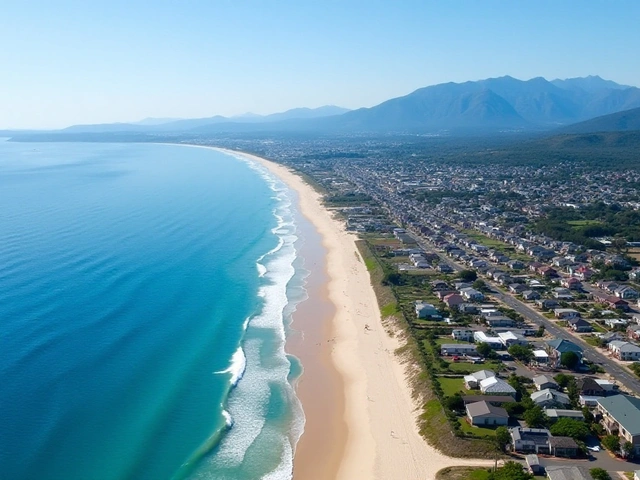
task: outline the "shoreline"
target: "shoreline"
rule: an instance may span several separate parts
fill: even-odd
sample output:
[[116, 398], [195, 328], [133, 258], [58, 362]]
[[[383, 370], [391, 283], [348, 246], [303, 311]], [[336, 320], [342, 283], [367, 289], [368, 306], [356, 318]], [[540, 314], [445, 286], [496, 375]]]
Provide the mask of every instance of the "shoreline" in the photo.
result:
[[[320, 237], [325, 254], [324, 269], [326, 274], [324, 294], [321, 287], [309, 292], [309, 299], [298, 305], [298, 310], [323, 299], [313, 298], [318, 294], [333, 305], [334, 313], [324, 332], [329, 338], [332, 348], [324, 350], [325, 354], [314, 357], [307, 351], [301, 353], [304, 371], [297, 389], [309, 427], [313, 421], [328, 426], [332, 434], [323, 436], [306, 427], [296, 449], [294, 460], [294, 479], [333, 478], [342, 480], [363, 479], [433, 479], [438, 471], [449, 466], [480, 465], [494, 463], [485, 459], [466, 459], [447, 457], [428, 444], [419, 433], [417, 423], [419, 412], [406, 378], [406, 369], [395, 353], [401, 342], [385, 330], [369, 274], [355, 244], [356, 236], [346, 231], [342, 222], [333, 218], [330, 211], [323, 206], [321, 196], [297, 174], [285, 166], [247, 153], [215, 147], [201, 146], [259, 163], [297, 194], [297, 211], [312, 225]], [[321, 371], [334, 367], [341, 381], [333, 386], [340, 392], [344, 405], [341, 413], [339, 405], [328, 414], [342, 418], [319, 418], [317, 406], [330, 403], [313, 388], [313, 381], [304, 382], [305, 375], [312, 379], [312, 370]], [[304, 331], [309, 326], [297, 320], [294, 313], [294, 329]], [[325, 463], [326, 448], [332, 452]], [[290, 346], [295, 350], [295, 339]]]

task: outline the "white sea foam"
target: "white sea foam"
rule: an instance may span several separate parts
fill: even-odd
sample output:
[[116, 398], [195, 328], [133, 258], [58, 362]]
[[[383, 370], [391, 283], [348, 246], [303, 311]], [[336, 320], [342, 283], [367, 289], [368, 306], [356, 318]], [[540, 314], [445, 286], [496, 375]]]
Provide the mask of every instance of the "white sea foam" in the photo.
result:
[[234, 423], [233, 419], [231, 415], [227, 410], [223, 409], [222, 412], [223, 417], [224, 415], [225, 421], [225, 425], [229, 428], [231, 428], [232, 427]]
[[[296, 273], [294, 265], [297, 255], [295, 244], [297, 237], [291, 202], [287, 188], [261, 166], [240, 157], [262, 176], [275, 194], [277, 205], [273, 213], [278, 223], [271, 232], [278, 237], [278, 245], [258, 259], [257, 268], [263, 284], [259, 287], [258, 295], [262, 300], [261, 311], [250, 319], [242, 348], [235, 355], [230, 368], [241, 365], [236, 355], [242, 353], [244, 376], [239, 377], [236, 385], [227, 402], [225, 419], [233, 419], [232, 427], [222, 441], [215, 455], [210, 459], [211, 473], [221, 467], [233, 469], [247, 459], [252, 464], [259, 459], [255, 450], [281, 452], [279, 464], [275, 458], [269, 473], [261, 473], [262, 477], [271, 480], [291, 479], [295, 447], [304, 429], [305, 420], [301, 405], [288, 379], [291, 366], [285, 351], [286, 332], [284, 315], [289, 315], [296, 308], [287, 297], [287, 286]], [[291, 410], [289, 428], [284, 432], [280, 424], [268, 421], [267, 410], [274, 389], [284, 398], [287, 405]], [[201, 469], [194, 477], [198, 478], [211, 478]], [[297, 294], [295, 301], [305, 298], [306, 294]], [[267, 348], [270, 354], [265, 354]]]

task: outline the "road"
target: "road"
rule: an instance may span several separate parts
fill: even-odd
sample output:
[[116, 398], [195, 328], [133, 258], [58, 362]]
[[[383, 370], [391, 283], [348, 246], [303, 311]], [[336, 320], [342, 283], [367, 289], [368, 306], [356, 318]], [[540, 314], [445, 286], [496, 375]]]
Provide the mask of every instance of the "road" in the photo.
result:
[[[583, 355], [584, 359], [602, 366], [606, 372], [611, 374], [626, 390], [640, 396], [640, 379], [613, 360], [598, 351], [594, 347], [560, 327], [553, 321], [544, 316], [530, 306], [508, 294], [504, 293], [497, 288], [493, 288], [492, 294], [495, 298], [511, 308], [524, 317], [539, 325], [543, 325], [546, 331], [557, 338], [561, 338], [572, 342], [582, 347], [584, 351]], [[443, 255], [421, 239], [417, 232], [412, 232], [419, 245], [422, 249], [438, 254], [440, 261], [450, 265], [457, 272], [464, 270], [462, 266]]]

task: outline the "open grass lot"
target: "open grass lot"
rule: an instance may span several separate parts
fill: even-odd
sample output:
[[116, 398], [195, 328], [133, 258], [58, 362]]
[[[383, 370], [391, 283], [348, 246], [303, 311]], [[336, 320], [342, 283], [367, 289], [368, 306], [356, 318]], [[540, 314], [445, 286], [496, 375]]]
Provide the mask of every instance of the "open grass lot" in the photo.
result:
[[489, 472], [486, 468], [476, 467], [448, 467], [441, 470], [436, 474], [436, 480], [487, 480], [489, 477]]
[[438, 377], [438, 381], [443, 391], [446, 396], [452, 396], [456, 393], [460, 392], [464, 393], [468, 391], [464, 387], [464, 381], [462, 377], [458, 378], [454, 378]]
[[487, 437], [495, 437], [495, 430], [497, 427], [493, 428], [489, 428], [473, 426], [469, 424], [465, 418], [460, 418], [459, 421], [462, 431], [466, 433], [472, 434], [476, 436]]
[[475, 363], [461, 362], [449, 362], [449, 370], [452, 372], [476, 372], [482, 370], [492, 370], [496, 372], [502, 370], [504, 364], [497, 362]]
[[468, 345], [472, 343], [468, 342], [459, 340], [456, 340], [450, 337], [440, 337], [435, 340], [435, 343], [439, 346], [443, 344], [466, 344]]

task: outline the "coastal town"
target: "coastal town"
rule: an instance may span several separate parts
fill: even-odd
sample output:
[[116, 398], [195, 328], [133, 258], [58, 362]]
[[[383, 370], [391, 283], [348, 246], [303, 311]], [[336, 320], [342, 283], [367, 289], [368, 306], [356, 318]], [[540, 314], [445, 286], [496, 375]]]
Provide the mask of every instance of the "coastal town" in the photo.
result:
[[[420, 419], [422, 435], [446, 455], [514, 460], [532, 475], [553, 479], [640, 478], [640, 435], [640, 276], [638, 239], [635, 231], [612, 231], [606, 219], [622, 215], [637, 219], [639, 171], [595, 170], [574, 165], [552, 167], [448, 164], [412, 159], [410, 152], [401, 163], [366, 154], [346, 160], [334, 151], [301, 158], [291, 151], [273, 146], [259, 153], [295, 169], [324, 195], [325, 205], [344, 221], [347, 229], [360, 235], [359, 248], [375, 284], [388, 291], [378, 296], [382, 315], [405, 324], [407, 335], [417, 346], [415, 360], [427, 372], [424, 414]], [[567, 229], [544, 230], [550, 212], [563, 211]]]

